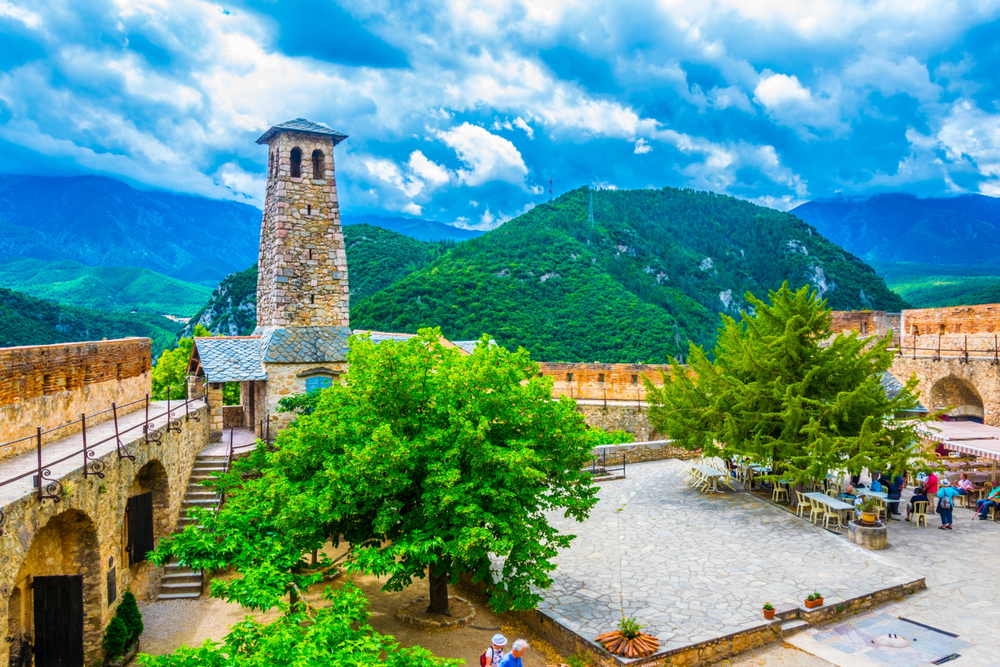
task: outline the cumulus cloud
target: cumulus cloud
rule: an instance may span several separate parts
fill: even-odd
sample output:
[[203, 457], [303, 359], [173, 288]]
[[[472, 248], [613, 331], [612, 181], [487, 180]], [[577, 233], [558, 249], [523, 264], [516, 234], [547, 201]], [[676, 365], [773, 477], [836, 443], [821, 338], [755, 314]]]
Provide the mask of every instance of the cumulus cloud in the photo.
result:
[[458, 157], [467, 168], [458, 170], [457, 174], [460, 181], [466, 185], [475, 187], [493, 181], [500, 181], [522, 186], [528, 171], [521, 154], [511, 141], [492, 133], [481, 127], [465, 122], [458, 126], [445, 131], [438, 132], [438, 138], [455, 151]]
[[633, 153], [639, 155], [648, 153], [653, 149], [647, 142], [644, 138], [640, 138], [635, 141]]
[[797, 76], [765, 71], [754, 91], [754, 101], [763, 106], [773, 118], [782, 124], [801, 129], [841, 129], [843, 125], [840, 116], [840, 109], [836, 101], [830, 97], [813, 94], [811, 90], [801, 84]]

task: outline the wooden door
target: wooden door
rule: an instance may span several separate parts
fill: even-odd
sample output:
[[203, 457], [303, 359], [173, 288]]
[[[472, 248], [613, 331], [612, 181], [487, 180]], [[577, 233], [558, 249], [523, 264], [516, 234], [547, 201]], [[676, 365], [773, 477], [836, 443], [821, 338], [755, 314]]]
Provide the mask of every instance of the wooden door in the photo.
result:
[[35, 667], [82, 667], [84, 661], [83, 638], [84, 613], [81, 575], [33, 577], [34, 621], [34, 647]]
[[130, 497], [127, 504], [128, 532], [127, 548], [131, 565], [144, 561], [147, 555], [154, 547], [153, 520], [153, 504], [152, 491], [135, 496]]

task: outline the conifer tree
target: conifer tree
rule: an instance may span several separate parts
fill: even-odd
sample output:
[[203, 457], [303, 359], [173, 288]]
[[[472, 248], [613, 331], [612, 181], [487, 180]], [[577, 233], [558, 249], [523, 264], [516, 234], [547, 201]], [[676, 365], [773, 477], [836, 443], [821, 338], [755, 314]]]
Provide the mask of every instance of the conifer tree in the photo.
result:
[[664, 375], [664, 386], [659, 389], [647, 381], [650, 419], [657, 430], [689, 450], [702, 449], [705, 456], [746, 457], [757, 463], [774, 464], [775, 477], [799, 482], [824, 480], [830, 471], [847, 470], [857, 475], [862, 469], [899, 472], [924, 455], [911, 445], [920, 441], [912, 420], [896, 420], [896, 415], [917, 408], [914, 376], [895, 397], [888, 396], [880, 381], [893, 362], [888, 339], [859, 338], [857, 334], [831, 336], [829, 328], [832, 318], [825, 301], [807, 287], [792, 292], [786, 283], [765, 302], [748, 293], [749, 312], [744, 311], [739, 322], [724, 315], [712, 359], [699, 346], [691, 345], [688, 367], [676, 366]]
[[135, 597], [130, 591], [126, 591], [116, 611], [116, 617], [123, 621], [128, 632], [126, 644], [126, 649], [130, 648], [139, 638], [144, 629], [141, 613], [138, 608], [137, 602]]
[[106, 630], [102, 645], [106, 652], [107, 657], [112, 659], [125, 653], [129, 635], [128, 630], [123, 620], [116, 615], [111, 620]]

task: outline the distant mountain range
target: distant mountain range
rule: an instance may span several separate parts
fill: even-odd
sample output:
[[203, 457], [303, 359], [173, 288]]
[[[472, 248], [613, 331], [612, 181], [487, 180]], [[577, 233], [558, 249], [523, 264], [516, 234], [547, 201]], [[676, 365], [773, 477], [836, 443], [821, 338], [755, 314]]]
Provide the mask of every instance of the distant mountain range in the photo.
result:
[[[188, 282], [214, 287], [226, 276], [250, 266], [258, 259], [261, 210], [247, 204], [162, 191], [140, 191], [120, 181], [98, 176], [48, 177], [0, 174], [0, 256], [40, 259], [49, 261], [70, 260], [92, 267], [139, 267]], [[422, 241], [463, 240], [483, 234], [442, 223], [411, 218], [347, 215], [343, 224], [372, 224]]]
[[865, 198], [837, 198], [811, 201], [790, 211], [812, 225], [822, 234], [872, 265], [894, 290], [915, 306], [923, 307], [980, 303], [994, 301], [1000, 288], [1000, 199], [981, 195], [968, 195], [946, 198], [919, 198], [906, 194], [880, 194]]

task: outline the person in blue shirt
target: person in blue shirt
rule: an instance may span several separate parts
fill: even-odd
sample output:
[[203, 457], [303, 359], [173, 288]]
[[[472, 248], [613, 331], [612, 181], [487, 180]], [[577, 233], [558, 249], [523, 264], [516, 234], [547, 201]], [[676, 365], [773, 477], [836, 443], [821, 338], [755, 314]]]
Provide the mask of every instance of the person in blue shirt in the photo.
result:
[[513, 644], [510, 652], [503, 657], [500, 663], [500, 667], [523, 667], [522, 657], [526, 652], [529, 647], [528, 643], [522, 639], [517, 639]]
[[940, 487], [937, 493], [939, 500], [937, 511], [941, 515], [942, 525], [938, 529], [952, 529], [954, 498], [960, 496], [957, 490], [952, 487], [949, 479], [945, 478], [940, 481]]

